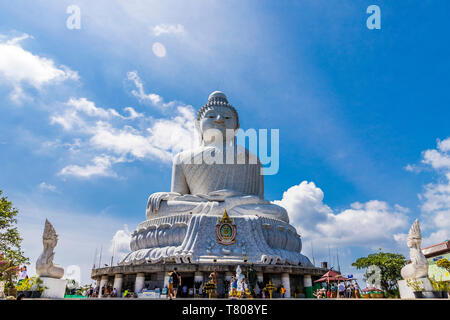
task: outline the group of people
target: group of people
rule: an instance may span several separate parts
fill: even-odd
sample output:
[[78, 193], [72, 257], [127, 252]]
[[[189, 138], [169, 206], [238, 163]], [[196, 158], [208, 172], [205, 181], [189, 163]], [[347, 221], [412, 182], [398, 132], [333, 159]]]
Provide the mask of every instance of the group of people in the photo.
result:
[[[110, 286], [103, 286], [101, 289], [101, 296], [104, 297], [117, 297], [118, 295], [117, 289]], [[94, 288], [91, 286], [90, 286], [87, 291], [86, 295], [90, 298], [93, 297], [98, 297], [99, 295], [99, 288]]]
[[316, 298], [320, 299], [325, 298], [360, 298], [360, 288], [356, 280], [354, 284], [353, 281], [342, 282], [334, 283], [336, 282], [326, 284], [326, 286], [316, 290], [313, 294]]

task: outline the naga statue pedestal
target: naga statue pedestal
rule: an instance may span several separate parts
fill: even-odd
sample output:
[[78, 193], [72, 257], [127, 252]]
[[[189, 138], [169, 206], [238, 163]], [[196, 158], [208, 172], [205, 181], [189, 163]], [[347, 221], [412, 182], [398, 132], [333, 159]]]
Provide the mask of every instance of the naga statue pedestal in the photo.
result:
[[64, 298], [65, 294], [66, 287], [67, 281], [66, 279], [58, 279], [46, 277], [40, 277], [40, 278], [43, 282], [42, 286], [46, 288], [43, 292], [41, 296], [41, 298], [62, 299]]
[[[407, 286], [407, 281], [405, 280], [399, 280], [398, 283], [399, 290], [401, 299], [415, 299], [414, 291], [411, 287]], [[421, 283], [421, 287], [423, 288], [422, 293], [423, 291], [424, 298], [433, 298], [432, 293], [433, 289], [432, 285], [428, 279], [429, 278], [418, 278], [420, 279], [415, 279], [416, 281]], [[430, 292], [430, 296], [428, 297], [426, 292]]]

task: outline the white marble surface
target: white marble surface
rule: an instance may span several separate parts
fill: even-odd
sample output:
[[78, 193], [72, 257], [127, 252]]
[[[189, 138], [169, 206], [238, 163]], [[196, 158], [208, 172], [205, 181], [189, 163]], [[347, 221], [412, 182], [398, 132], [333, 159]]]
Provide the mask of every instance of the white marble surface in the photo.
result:
[[66, 279], [59, 279], [44, 277], [40, 277], [40, 278], [43, 282], [42, 286], [47, 287], [43, 292], [41, 296], [43, 298], [62, 299], [64, 298], [67, 281]]

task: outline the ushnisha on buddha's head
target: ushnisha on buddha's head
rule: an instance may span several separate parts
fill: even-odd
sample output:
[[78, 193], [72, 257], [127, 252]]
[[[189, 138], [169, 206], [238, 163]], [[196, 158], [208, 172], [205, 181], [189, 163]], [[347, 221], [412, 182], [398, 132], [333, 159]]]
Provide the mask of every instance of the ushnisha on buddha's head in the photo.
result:
[[198, 130], [201, 140], [201, 144], [204, 145], [216, 142], [234, 142], [236, 131], [239, 127], [239, 120], [237, 112], [229, 103], [224, 93], [216, 91], [211, 93], [206, 104], [199, 109], [195, 123], [196, 129]]

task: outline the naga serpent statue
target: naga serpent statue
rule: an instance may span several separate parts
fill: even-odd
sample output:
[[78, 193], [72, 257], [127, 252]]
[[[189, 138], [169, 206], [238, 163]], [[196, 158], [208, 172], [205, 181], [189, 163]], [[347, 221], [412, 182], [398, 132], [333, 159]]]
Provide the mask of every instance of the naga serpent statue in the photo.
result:
[[43, 244], [44, 248], [36, 263], [36, 272], [38, 276], [43, 277], [54, 278], [59, 279], [63, 277], [64, 273], [64, 269], [60, 266], [53, 264], [54, 252], [53, 250], [56, 246], [58, 241], [58, 237], [52, 224], [46, 219], [44, 231], [43, 236]]
[[404, 266], [401, 270], [401, 275], [405, 280], [412, 279], [426, 278], [428, 275], [428, 263], [426, 258], [422, 252], [421, 248], [421, 244], [422, 238], [419, 223], [417, 218], [411, 227], [407, 237], [407, 244], [410, 249], [410, 257], [411, 263]]

